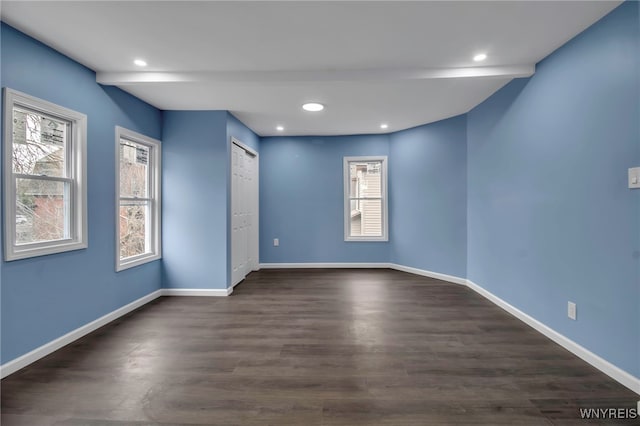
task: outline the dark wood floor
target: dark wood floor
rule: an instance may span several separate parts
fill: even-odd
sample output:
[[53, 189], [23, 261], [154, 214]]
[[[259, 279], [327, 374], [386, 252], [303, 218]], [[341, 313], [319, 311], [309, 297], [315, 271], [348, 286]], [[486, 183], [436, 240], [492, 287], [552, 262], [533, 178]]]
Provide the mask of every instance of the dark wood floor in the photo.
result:
[[163, 297], [106, 326], [1, 381], [2, 425], [72, 425], [76, 426], [178, 424], [243, 425], [420, 425], [457, 424], [510, 425], [592, 424], [579, 419], [578, 408], [635, 408], [639, 397], [465, 287], [390, 270], [267, 270], [252, 274], [227, 298], [199, 297]]

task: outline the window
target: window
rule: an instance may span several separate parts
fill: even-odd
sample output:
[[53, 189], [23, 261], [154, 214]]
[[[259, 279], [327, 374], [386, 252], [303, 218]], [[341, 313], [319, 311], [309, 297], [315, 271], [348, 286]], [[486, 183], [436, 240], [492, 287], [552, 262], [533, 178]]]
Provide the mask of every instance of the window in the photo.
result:
[[344, 157], [344, 178], [345, 214], [344, 224], [345, 230], [345, 241], [388, 241], [387, 176], [387, 157]]
[[161, 143], [156, 140], [120, 127], [116, 127], [116, 163], [117, 167], [116, 180], [117, 199], [116, 204], [116, 223], [117, 227], [116, 238], [116, 270], [119, 271], [161, 258], [161, 199], [160, 177], [161, 165]]
[[4, 88], [4, 190], [5, 260], [9, 261], [79, 249], [87, 248], [86, 169], [86, 126], [87, 120], [85, 115], [13, 90]]

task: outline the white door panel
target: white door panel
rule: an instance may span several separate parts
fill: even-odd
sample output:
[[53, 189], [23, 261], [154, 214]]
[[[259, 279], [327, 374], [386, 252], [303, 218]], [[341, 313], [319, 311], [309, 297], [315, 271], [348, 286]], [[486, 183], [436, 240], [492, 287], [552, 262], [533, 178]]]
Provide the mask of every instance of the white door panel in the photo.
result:
[[257, 157], [233, 143], [232, 148], [231, 193], [231, 239], [232, 286], [238, 284], [248, 273], [257, 268], [258, 240], [257, 218], [258, 206], [258, 192]]

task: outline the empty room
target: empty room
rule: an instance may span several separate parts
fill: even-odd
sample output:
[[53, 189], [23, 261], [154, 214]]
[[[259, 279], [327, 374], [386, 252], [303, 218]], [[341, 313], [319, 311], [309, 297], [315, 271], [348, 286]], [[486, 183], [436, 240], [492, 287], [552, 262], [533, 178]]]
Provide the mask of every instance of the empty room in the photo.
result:
[[535, 425], [640, 424], [640, 3], [629, 1], [2, 1], [0, 12], [2, 111], [0, 265], [0, 421], [3, 426], [298, 425]]

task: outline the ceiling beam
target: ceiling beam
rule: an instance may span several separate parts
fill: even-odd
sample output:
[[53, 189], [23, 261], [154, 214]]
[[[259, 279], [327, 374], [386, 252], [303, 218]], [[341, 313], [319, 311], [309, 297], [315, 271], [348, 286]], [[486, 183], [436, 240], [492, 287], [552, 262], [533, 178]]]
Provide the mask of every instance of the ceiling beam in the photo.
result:
[[505, 77], [510, 78], [529, 77], [535, 73], [535, 64], [527, 65], [494, 66], [457, 68], [420, 68], [386, 69], [337, 70], [315, 71], [223, 71], [201, 72], [159, 72], [149, 71], [127, 72], [97, 72], [96, 81], [101, 84], [122, 86], [149, 83], [227, 83], [231, 82], [250, 83], [309, 82], [387, 81], [421, 80], [432, 79]]

